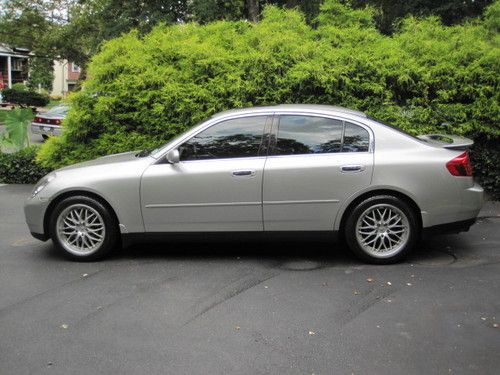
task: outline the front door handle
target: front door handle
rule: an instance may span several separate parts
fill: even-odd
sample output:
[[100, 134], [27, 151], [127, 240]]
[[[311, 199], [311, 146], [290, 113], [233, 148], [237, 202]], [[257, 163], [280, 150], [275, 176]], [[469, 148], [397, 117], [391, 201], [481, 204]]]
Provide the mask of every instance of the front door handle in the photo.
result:
[[365, 170], [365, 166], [361, 165], [345, 165], [341, 167], [341, 171], [344, 172], [357, 172]]
[[255, 171], [253, 170], [237, 170], [232, 172], [232, 175], [236, 177], [254, 176], [255, 175]]

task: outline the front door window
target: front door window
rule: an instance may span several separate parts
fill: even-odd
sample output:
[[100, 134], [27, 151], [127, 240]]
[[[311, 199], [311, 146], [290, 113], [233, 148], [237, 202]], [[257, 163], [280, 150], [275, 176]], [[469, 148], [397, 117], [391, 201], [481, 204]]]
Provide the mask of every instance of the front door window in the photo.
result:
[[253, 117], [245, 117], [224, 121], [209, 128], [196, 135], [179, 147], [180, 157], [180, 161], [216, 159], [241, 158], [259, 156], [267, 116], [257, 116]]

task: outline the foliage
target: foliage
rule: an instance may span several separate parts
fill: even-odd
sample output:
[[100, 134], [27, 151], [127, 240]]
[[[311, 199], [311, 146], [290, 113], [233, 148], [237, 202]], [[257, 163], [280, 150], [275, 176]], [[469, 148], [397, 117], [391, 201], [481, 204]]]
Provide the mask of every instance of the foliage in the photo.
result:
[[[54, 59], [65, 59], [76, 63], [83, 68], [81, 77], [85, 76], [87, 62], [99, 49], [102, 42], [136, 29], [141, 35], [146, 33], [159, 23], [171, 24], [193, 21], [204, 23], [219, 20], [238, 20], [245, 19], [258, 22], [263, 7], [267, 5], [298, 9], [304, 13], [306, 21], [314, 25], [322, 0], [122, 0], [0, 0], [0, 41], [15, 46], [28, 47], [34, 55], [30, 72], [30, 88], [41, 86], [49, 91], [52, 78], [50, 66]], [[447, 24], [454, 24], [471, 17], [477, 17], [492, 0], [444, 0], [440, 1], [428, 0], [338, 0], [343, 3], [361, 9], [361, 13], [348, 15], [353, 17], [363, 16], [362, 10], [370, 5], [375, 12], [375, 18], [371, 19], [369, 14], [365, 20], [372, 24], [375, 20], [380, 30], [385, 33], [391, 33], [398, 20], [408, 15], [420, 16], [437, 15]], [[498, 22], [498, 17], [489, 17], [493, 23]]]
[[2, 92], [2, 97], [5, 102], [8, 102], [13, 104], [17, 104], [23, 107], [29, 106], [38, 107], [43, 107], [49, 103], [49, 99], [48, 95], [38, 93], [34, 91], [25, 90], [23, 91], [16, 89], [3, 89]]
[[468, 18], [476, 17], [481, 15], [485, 7], [492, 3], [492, 0], [438, 0], [389, 0], [344, 0], [341, 2], [350, 4], [357, 8], [363, 8], [367, 6], [371, 6], [378, 10], [375, 18], [378, 28], [384, 33], [388, 34], [394, 32], [394, 27], [398, 20], [410, 15], [421, 17], [423, 16], [436, 15], [447, 25], [457, 24]]
[[237, 20], [243, 18], [245, 8], [245, 4], [243, 0], [193, 0], [191, 6], [191, 10], [195, 19], [201, 23], [205, 23], [223, 18], [229, 20]]
[[14, 83], [16, 84], [12, 84], [11, 89], [17, 91], [23, 91], [23, 92], [28, 90], [28, 88], [22, 83]]
[[471, 161], [474, 167], [474, 175], [481, 183], [484, 189], [489, 193], [490, 197], [496, 200], [500, 200], [500, 148], [498, 144], [499, 139], [493, 140], [478, 139], [470, 151]]
[[0, 153], [0, 183], [27, 183], [32, 184], [37, 182], [42, 177], [47, 174], [49, 170], [40, 166], [35, 160], [37, 150], [37, 146], [31, 146], [14, 153], [9, 154]]
[[45, 90], [50, 91], [52, 90], [53, 81], [54, 77], [54, 71], [53, 60], [42, 57], [32, 57], [29, 62], [30, 72], [27, 84], [29, 89], [36, 90], [40, 87]]
[[5, 129], [0, 135], [0, 148], [12, 149], [18, 151], [29, 145], [29, 132], [28, 127], [30, 126], [30, 122], [33, 117], [33, 112], [29, 109], [15, 109], [8, 111], [4, 119]]
[[[40, 83], [43, 88], [50, 89], [52, 82], [52, 69], [46, 69], [52, 65], [52, 61], [55, 56], [53, 53], [52, 48], [47, 42], [47, 36], [51, 34], [58, 25], [46, 18], [35, 3], [41, 4], [39, 1], [8, 0], [4, 2], [4, 8], [0, 13], [0, 42], [13, 46], [22, 47], [29, 49], [33, 55], [38, 56], [31, 59], [30, 70], [28, 81], [31, 87], [37, 87]], [[42, 2], [48, 6], [52, 6], [59, 1], [51, 2]]]
[[353, 10], [334, 0], [326, 0], [317, 19], [317, 29], [310, 28], [300, 12], [272, 7], [265, 8], [262, 21], [256, 24], [239, 21], [222, 21], [200, 26], [193, 23], [172, 26], [160, 25], [145, 35], [133, 31], [106, 43], [90, 64], [84, 92], [75, 93], [70, 99], [72, 108], [67, 118], [63, 135], [43, 146], [38, 158], [44, 165], [52, 168], [110, 153], [159, 145], [214, 113], [229, 108], [279, 103], [323, 103], [355, 108], [416, 134], [435, 132], [448, 132], [479, 139], [498, 140], [500, 136], [500, 91], [500, 49], [489, 27], [488, 12], [484, 21], [444, 27], [436, 17], [422, 19], [408, 18], [402, 23], [400, 31], [391, 36], [381, 35], [372, 22], [374, 11], [370, 8]]

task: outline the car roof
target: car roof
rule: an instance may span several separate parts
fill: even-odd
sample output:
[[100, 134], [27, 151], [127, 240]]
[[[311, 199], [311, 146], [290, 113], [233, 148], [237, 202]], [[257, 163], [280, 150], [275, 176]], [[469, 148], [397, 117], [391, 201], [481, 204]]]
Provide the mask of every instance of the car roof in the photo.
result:
[[243, 114], [257, 114], [263, 112], [311, 112], [327, 114], [344, 114], [367, 118], [367, 115], [360, 111], [350, 109], [338, 106], [314, 104], [278, 104], [280, 105], [268, 106], [257, 106], [253, 107], [232, 109], [218, 113], [212, 116], [212, 118], [225, 117], [225, 116]]

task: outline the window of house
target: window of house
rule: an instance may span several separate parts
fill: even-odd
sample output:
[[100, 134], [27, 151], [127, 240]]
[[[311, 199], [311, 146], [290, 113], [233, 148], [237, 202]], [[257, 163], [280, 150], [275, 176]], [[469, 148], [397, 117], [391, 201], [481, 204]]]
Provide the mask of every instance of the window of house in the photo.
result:
[[279, 120], [278, 134], [274, 151], [274, 155], [317, 154], [343, 152], [357, 152], [368, 151], [369, 147], [369, 134], [367, 130], [351, 123], [340, 120], [314, 116], [288, 115], [282, 115]]
[[74, 63], [71, 64], [72, 70], [72, 72], [76, 73], [80, 73], [81, 69], [79, 66]]
[[255, 116], [229, 120], [216, 124], [196, 135], [179, 147], [180, 157], [181, 161], [233, 158], [251, 157], [258, 156], [262, 140], [266, 120], [267, 116]]
[[11, 61], [11, 70], [14, 71], [22, 71], [23, 69], [23, 60], [21, 59], [16, 58], [12, 58]]

